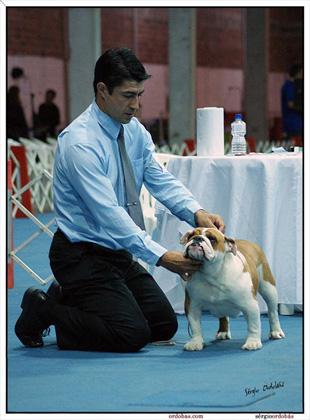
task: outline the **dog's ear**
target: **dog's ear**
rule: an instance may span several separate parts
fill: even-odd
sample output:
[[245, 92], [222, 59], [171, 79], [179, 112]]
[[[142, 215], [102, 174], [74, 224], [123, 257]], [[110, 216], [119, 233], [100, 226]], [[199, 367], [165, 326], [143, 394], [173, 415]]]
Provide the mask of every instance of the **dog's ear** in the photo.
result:
[[180, 244], [185, 245], [188, 241], [189, 237], [194, 233], [194, 230], [193, 230], [186, 232], [180, 239]]
[[231, 238], [225, 237], [225, 240], [228, 246], [230, 251], [235, 255], [237, 255], [237, 246], [235, 240]]

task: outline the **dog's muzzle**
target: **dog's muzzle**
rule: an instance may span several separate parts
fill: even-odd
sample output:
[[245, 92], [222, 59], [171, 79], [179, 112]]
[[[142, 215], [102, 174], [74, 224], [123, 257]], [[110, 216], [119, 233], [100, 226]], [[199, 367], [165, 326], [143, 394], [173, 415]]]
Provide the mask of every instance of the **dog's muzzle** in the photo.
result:
[[208, 261], [212, 261], [214, 259], [215, 255], [214, 250], [209, 239], [207, 237], [197, 236], [187, 243], [185, 248], [184, 255], [187, 257], [197, 260], [202, 261], [203, 259], [207, 259]]

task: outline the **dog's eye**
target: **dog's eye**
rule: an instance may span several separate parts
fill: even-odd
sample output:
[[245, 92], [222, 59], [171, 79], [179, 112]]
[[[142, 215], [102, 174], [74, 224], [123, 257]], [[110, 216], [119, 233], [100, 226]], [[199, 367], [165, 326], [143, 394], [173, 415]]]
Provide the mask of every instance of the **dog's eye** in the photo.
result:
[[209, 239], [212, 245], [213, 245], [217, 242], [216, 239], [217, 238], [211, 237]]

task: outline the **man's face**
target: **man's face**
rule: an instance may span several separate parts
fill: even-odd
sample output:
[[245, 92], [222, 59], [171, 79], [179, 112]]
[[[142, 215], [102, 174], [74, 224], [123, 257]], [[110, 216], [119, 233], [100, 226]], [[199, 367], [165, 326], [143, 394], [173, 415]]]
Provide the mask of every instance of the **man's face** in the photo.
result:
[[144, 82], [139, 82], [132, 80], [126, 80], [121, 85], [114, 87], [112, 94], [110, 94], [105, 84], [101, 82], [97, 84], [97, 95], [96, 99], [99, 106], [102, 110], [114, 119], [123, 124], [129, 123], [132, 118], [136, 114], [140, 107], [140, 100], [144, 90]]

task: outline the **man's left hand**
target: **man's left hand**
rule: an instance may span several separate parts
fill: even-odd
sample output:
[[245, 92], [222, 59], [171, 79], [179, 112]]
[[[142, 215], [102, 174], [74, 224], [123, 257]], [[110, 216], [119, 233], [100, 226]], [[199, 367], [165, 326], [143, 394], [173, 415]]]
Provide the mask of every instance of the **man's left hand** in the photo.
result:
[[195, 219], [197, 227], [207, 227], [209, 228], [214, 227], [221, 231], [223, 234], [225, 230], [225, 225], [223, 220], [221, 216], [216, 214], [212, 214], [202, 209], [198, 210], [195, 214]]

